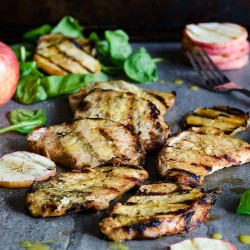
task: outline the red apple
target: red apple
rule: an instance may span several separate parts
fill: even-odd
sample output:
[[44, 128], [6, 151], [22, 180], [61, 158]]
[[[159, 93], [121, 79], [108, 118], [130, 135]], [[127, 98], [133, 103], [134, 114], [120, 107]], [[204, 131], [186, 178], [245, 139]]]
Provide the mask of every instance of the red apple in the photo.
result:
[[19, 66], [18, 61], [14, 53], [9, 46], [1, 42], [0, 43], [0, 106], [4, 105], [6, 103], [11, 99], [15, 92], [17, 85], [19, 77]]

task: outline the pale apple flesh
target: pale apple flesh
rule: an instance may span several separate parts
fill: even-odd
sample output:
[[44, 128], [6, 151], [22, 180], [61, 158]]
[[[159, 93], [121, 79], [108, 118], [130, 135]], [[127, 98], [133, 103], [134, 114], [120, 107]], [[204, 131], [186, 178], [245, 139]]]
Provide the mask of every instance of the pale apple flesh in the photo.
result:
[[172, 245], [167, 248], [167, 250], [237, 250], [237, 248], [231, 243], [227, 241], [223, 240], [207, 238], [196, 237], [198, 238], [188, 239], [183, 241]]
[[19, 75], [19, 66], [18, 61], [14, 53], [9, 46], [1, 42], [0, 43], [0, 106], [2, 106], [10, 100], [14, 94], [18, 83]]

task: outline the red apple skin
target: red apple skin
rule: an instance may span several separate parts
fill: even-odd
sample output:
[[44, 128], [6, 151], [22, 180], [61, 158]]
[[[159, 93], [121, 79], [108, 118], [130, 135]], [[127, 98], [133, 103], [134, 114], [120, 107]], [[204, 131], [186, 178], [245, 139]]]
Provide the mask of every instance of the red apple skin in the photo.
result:
[[19, 77], [19, 66], [18, 61], [14, 53], [9, 46], [1, 42], [0, 41], [0, 107], [7, 103], [12, 97], [14, 95], [17, 85]]

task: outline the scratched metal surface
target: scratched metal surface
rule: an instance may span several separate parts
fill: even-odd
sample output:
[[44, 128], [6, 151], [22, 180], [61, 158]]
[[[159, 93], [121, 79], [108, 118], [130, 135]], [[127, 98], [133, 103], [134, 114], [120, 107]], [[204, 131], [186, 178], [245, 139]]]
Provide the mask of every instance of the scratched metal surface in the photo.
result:
[[[92, 214], [79, 213], [56, 218], [31, 218], [26, 211], [24, 197], [25, 189], [19, 189], [13, 190], [0, 188], [0, 249], [11, 250], [21, 249], [20, 242], [26, 240], [41, 241], [52, 249], [69, 250], [76, 250], [85, 249], [89, 250], [102, 249], [110, 249], [110, 242], [103, 239], [97, 225], [103, 213]], [[209, 189], [220, 186], [223, 190], [223, 194], [217, 196], [217, 201], [211, 212], [211, 219], [201, 225], [193, 231], [184, 235], [168, 236], [153, 240], [128, 241], [123, 243], [131, 249], [158, 250], [166, 249], [167, 245], [192, 237], [209, 237], [213, 233], [221, 233], [225, 239], [231, 241], [240, 249], [244, 250], [249, 249], [249, 245], [242, 245], [236, 237], [240, 234], [250, 234], [250, 216], [242, 215], [237, 215], [235, 211], [243, 190], [250, 186], [250, 163], [243, 166], [218, 171], [205, 179], [204, 188]], [[195, 91], [189, 89], [198, 79], [192, 68], [182, 62], [180, 52], [180, 45], [173, 43], [146, 43], [142, 44], [134, 44], [134, 48], [145, 46], [153, 57], [162, 57], [166, 60], [158, 65], [160, 82], [140, 86], [146, 88], [164, 91], [177, 91], [177, 99], [171, 111], [165, 116], [174, 133], [179, 129], [184, 115], [200, 106], [229, 105], [250, 112], [250, 99], [239, 93], [218, 94], [202, 89]], [[0, 109], [0, 127], [7, 126], [8, 122], [5, 116], [7, 112], [13, 109], [22, 107], [32, 109], [42, 108], [46, 113], [48, 117], [47, 125], [57, 124], [63, 122], [69, 122], [72, 118], [66, 98], [62, 97], [56, 99], [28, 106], [24, 106], [12, 101]], [[24, 136], [14, 133], [7, 133], [0, 136], [0, 156], [14, 151], [27, 149]], [[250, 65], [244, 68], [236, 71], [227, 72], [231, 79], [243, 86], [250, 88]], [[151, 155], [148, 159], [146, 167], [150, 174], [150, 180], [159, 179], [154, 169], [155, 155]], [[249, 130], [241, 133], [238, 137], [250, 143], [250, 135]], [[174, 79], [183, 79], [185, 83], [179, 86], [172, 84]]]

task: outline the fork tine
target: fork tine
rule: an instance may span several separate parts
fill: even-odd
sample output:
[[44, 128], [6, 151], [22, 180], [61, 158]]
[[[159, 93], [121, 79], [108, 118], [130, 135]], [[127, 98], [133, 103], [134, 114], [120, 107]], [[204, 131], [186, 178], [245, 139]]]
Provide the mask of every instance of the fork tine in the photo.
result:
[[199, 49], [197, 50], [197, 54], [194, 53], [194, 54], [197, 58], [197, 61], [198, 59], [201, 66], [202, 64], [202, 70], [203, 68], [204, 72], [207, 72], [208, 78], [207, 82], [206, 84], [211, 86], [215, 85], [218, 81], [219, 80], [220, 82], [220, 79], [218, 79], [217, 75], [215, 75], [213, 70], [211, 66], [204, 58]]
[[205, 57], [213, 67], [215, 72], [216, 72], [219, 77], [220, 78], [222, 83], [229, 82], [230, 82], [230, 78], [229, 80], [228, 77], [222, 73], [220, 69], [218, 67], [209, 56], [205, 50], [201, 48], [200, 47], [200, 51], [202, 51], [202, 52]]
[[198, 65], [199, 65], [196, 60], [191, 53], [187, 51], [186, 53], [192, 65], [195, 70], [200, 76], [203, 81], [203, 85], [204, 83], [206, 86], [207, 77], [201, 70]]
[[197, 55], [194, 51], [193, 49], [191, 52], [193, 57], [199, 66], [201, 73], [201, 74], [205, 75], [205, 80], [204, 84], [208, 86], [211, 85], [213, 85], [215, 81], [213, 78], [213, 75], [211, 75], [211, 69], [210, 69], [208, 64], [206, 63], [202, 57], [203, 56]]

